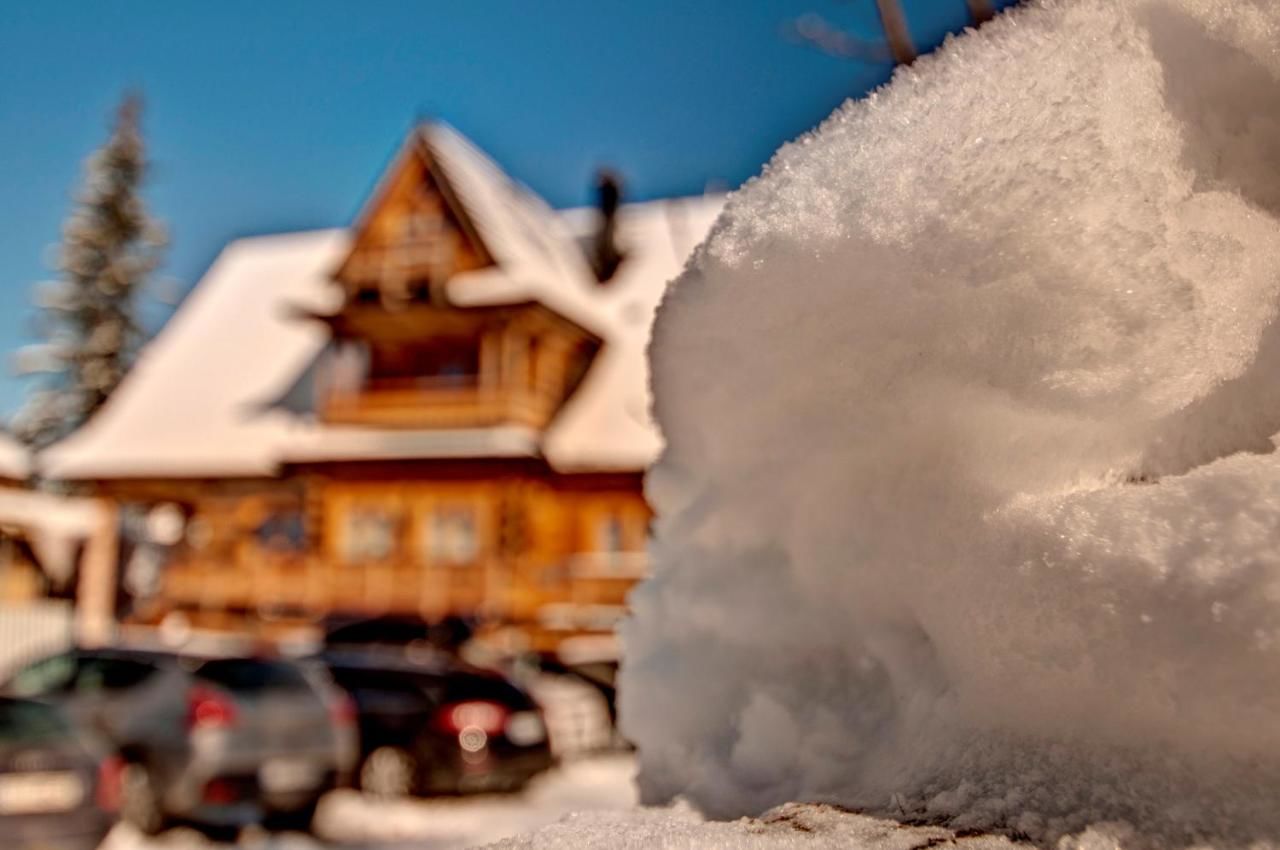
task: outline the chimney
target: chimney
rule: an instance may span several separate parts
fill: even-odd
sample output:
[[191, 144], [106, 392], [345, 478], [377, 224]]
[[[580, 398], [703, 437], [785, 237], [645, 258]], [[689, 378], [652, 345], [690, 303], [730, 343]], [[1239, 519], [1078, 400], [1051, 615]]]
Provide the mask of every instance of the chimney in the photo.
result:
[[588, 257], [598, 282], [604, 284], [613, 278], [625, 258], [616, 244], [616, 219], [622, 192], [619, 178], [610, 170], [602, 169], [597, 176], [598, 205], [599, 217], [598, 228], [592, 239]]

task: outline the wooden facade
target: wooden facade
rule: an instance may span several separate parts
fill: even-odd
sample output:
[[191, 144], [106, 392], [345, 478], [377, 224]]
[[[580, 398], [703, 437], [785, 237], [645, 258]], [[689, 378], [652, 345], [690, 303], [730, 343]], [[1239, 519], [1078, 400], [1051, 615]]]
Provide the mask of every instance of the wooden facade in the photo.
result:
[[156, 623], [172, 611], [182, 612], [193, 624], [210, 627], [284, 629], [316, 622], [326, 615], [411, 614], [432, 621], [459, 615], [492, 630], [513, 629], [532, 646], [549, 648], [568, 635], [609, 631], [624, 609], [626, 593], [646, 568], [644, 549], [649, 517], [637, 474], [558, 475], [539, 465], [476, 460], [447, 463], [339, 463], [292, 469], [278, 480], [196, 487], [183, 494], [165, 482], [136, 482], [111, 487], [118, 500], [135, 503], [164, 495], [188, 513], [184, 538], [169, 554], [157, 594], [136, 606], [133, 619]]
[[[276, 476], [232, 479], [121, 478], [91, 482], [98, 493], [121, 505], [176, 507], [182, 518], [182, 534], [164, 552], [165, 563], [154, 589], [133, 601], [130, 619], [155, 624], [177, 614], [195, 626], [272, 631], [309, 627], [330, 615], [413, 614], [432, 622], [456, 615], [476, 622], [485, 634], [533, 647], [551, 649], [568, 635], [608, 633], [625, 609], [627, 591], [644, 572], [649, 517], [639, 470], [560, 472], [534, 452], [527, 457], [493, 456], [478, 449], [472, 456], [394, 458], [353, 454], [285, 465]], [[331, 338], [330, 357], [314, 374], [314, 417], [322, 425], [380, 432], [527, 430], [536, 440], [573, 396], [605, 343], [590, 331], [538, 301], [472, 308], [451, 303], [445, 284], [457, 273], [494, 267], [495, 259], [428, 149], [409, 148], [386, 175], [354, 230], [350, 252], [332, 275], [343, 302], [334, 313], [298, 315], [297, 322], [323, 322]]]

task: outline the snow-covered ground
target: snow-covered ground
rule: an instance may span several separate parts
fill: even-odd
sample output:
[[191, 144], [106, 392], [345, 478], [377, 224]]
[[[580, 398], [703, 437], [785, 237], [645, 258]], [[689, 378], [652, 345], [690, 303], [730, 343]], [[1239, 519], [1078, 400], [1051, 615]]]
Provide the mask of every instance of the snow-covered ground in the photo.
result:
[[854, 814], [824, 805], [791, 804], [757, 817], [728, 822], [708, 822], [685, 803], [666, 808], [639, 808], [633, 781], [635, 759], [626, 755], [607, 755], [573, 761], [536, 781], [523, 794], [430, 800], [376, 801], [352, 792], [335, 792], [323, 802], [315, 836], [292, 833], [271, 835], [248, 829], [235, 845], [216, 843], [194, 830], [178, 828], [149, 841], [125, 826], [117, 827], [100, 850], [326, 850], [448, 850], [493, 845], [496, 850], [634, 850], [653, 848], [677, 850], [912, 850], [963, 841], [966, 850], [1012, 850], [1014, 843], [1000, 836], [963, 836], [939, 827], [915, 826]]
[[[937, 827], [905, 825], [891, 820], [864, 816], [823, 805], [791, 804], [769, 811], [759, 818], [744, 818], [730, 822], [706, 822], [689, 807], [679, 805], [667, 809], [644, 808], [623, 812], [598, 812], [572, 816], [529, 835], [509, 839], [495, 845], [493, 850], [712, 850], [914, 850], [942, 846], [962, 846], [967, 850], [1011, 850], [1021, 846], [1001, 836], [960, 834]], [[1090, 846], [1089, 850], [1104, 850], [1106, 844]]]
[[[573, 761], [535, 780], [525, 792], [514, 795], [494, 795], [426, 800], [376, 801], [352, 792], [337, 792], [326, 798], [317, 817], [317, 837], [298, 834], [268, 835], [251, 830], [242, 835], [238, 846], [278, 850], [320, 850], [329, 846], [360, 850], [447, 850], [477, 846], [537, 829], [574, 812], [604, 812], [635, 808], [634, 761], [629, 755], [611, 755]], [[178, 828], [150, 841], [121, 825], [107, 839], [101, 850], [211, 850], [228, 845], [213, 844], [196, 831]]]

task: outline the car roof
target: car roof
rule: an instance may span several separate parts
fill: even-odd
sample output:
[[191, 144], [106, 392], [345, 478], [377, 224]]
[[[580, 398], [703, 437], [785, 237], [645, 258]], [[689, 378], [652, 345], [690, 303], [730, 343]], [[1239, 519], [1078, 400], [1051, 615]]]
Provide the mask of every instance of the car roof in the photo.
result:
[[154, 660], [176, 659], [179, 654], [169, 651], [128, 647], [81, 647], [73, 650], [74, 654], [83, 657], [93, 657]]
[[448, 674], [461, 669], [461, 665], [433, 657], [420, 660], [412, 659], [392, 653], [378, 653], [332, 650], [323, 653], [317, 657], [326, 665], [333, 668], [389, 671], [413, 674], [436, 675]]
[[158, 667], [176, 667], [192, 673], [207, 664], [214, 662], [229, 662], [254, 664], [297, 666], [300, 659], [272, 656], [250, 656], [197, 652], [184, 652], [165, 649], [133, 647], [95, 647], [74, 649], [72, 653], [81, 658], [94, 658], [129, 661], [151, 664]]

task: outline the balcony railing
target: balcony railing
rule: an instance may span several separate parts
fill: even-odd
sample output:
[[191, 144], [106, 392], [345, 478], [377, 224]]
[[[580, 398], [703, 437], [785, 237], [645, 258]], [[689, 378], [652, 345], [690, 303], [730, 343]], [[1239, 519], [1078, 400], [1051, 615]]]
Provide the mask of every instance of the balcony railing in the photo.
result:
[[629, 573], [582, 572], [582, 555], [555, 561], [492, 559], [468, 566], [425, 566], [406, 559], [357, 565], [333, 562], [314, 557], [273, 554], [243, 565], [194, 559], [169, 565], [162, 573], [159, 606], [189, 609], [255, 611], [265, 614], [286, 610], [318, 617], [333, 611], [347, 612], [417, 614], [427, 618], [482, 614], [507, 620], [531, 622], [538, 619], [548, 605], [613, 608], [625, 605], [626, 594], [641, 572], [642, 554], [632, 553]]
[[503, 391], [483, 388], [473, 384], [460, 385], [455, 381], [414, 379], [406, 382], [379, 382], [354, 393], [333, 393], [324, 401], [321, 414], [327, 422], [398, 427], [479, 427], [503, 424], [518, 424], [536, 427], [546, 423], [547, 403], [526, 390]]

